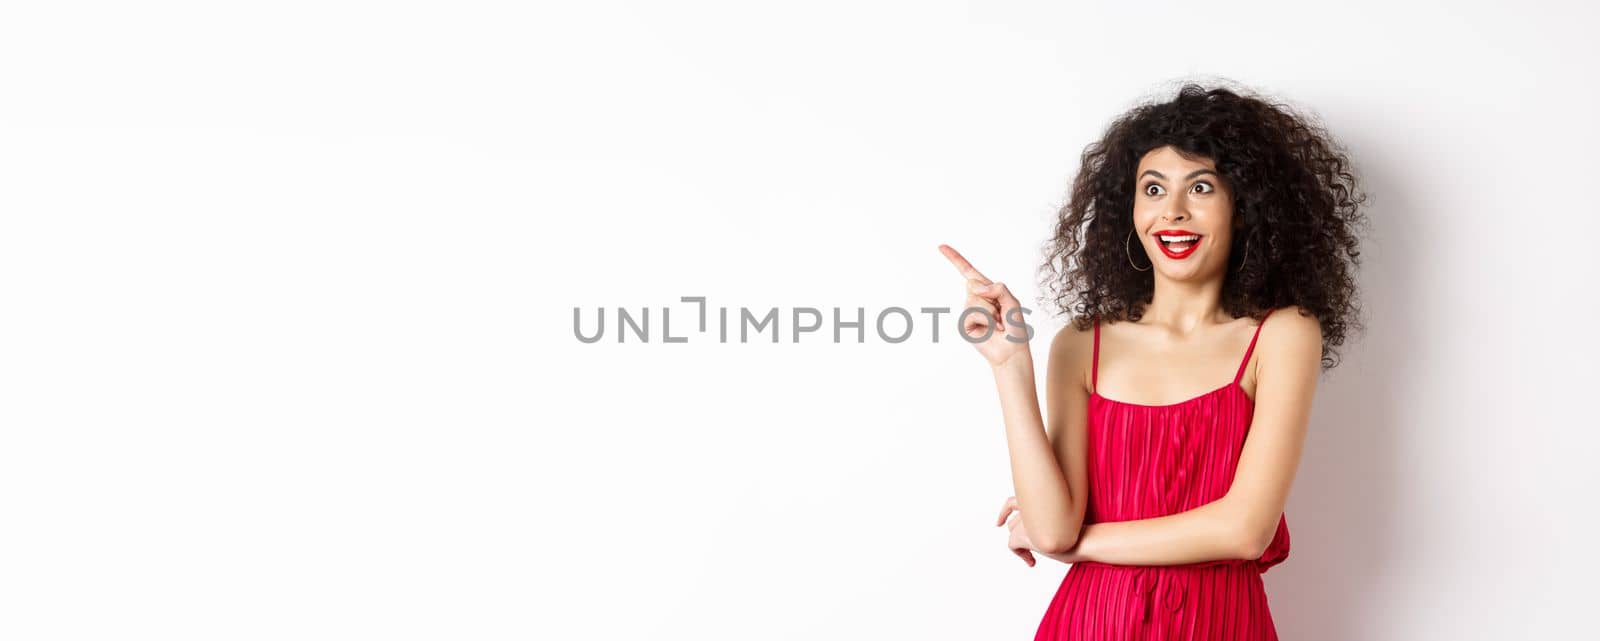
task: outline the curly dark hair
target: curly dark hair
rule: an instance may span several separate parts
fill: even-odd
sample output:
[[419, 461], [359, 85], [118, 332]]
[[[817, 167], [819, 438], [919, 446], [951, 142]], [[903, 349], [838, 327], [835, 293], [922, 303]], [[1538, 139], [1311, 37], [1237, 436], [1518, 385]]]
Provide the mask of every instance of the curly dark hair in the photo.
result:
[[1132, 225], [1137, 166], [1150, 150], [1171, 145], [1186, 157], [1209, 158], [1234, 192], [1234, 233], [1219, 304], [1233, 316], [1263, 319], [1267, 310], [1294, 304], [1320, 321], [1323, 334], [1322, 370], [1338, 365], [1336, 346], [1344, 342], [1348, 328], [1361, 326], [1355, 267], [1359, 265], [1359, 230], [1367, 224], [1354, 169], [1345, 152], [1316, 118], [1243, 89], [1208, 88], [1189, 82], [1167, 101], [1142, 103], [1113, 120], [1101, 138], [1085, 149], [1067, 201], [1058, 214], [1053, 237], [1045, 243], [1045, 261], [1039, 270], [1044, 302], [1074, 316], [1072, 321], [1081, 331], [1097, 320], [1139, 320], [1154, 291], [1154, 272], [1133, 269], [1124, 246]]

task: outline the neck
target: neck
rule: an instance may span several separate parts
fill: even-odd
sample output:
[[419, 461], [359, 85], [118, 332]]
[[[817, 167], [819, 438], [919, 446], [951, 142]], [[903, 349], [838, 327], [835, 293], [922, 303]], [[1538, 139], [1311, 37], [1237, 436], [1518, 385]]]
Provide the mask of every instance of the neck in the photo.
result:
[[1157, 276], [1151, 302], [1144, 307], [1141, 323], [1161, 325], [1178, 334], [1186, 334], [1197, 329], [1230, 321], [1220, 305], [1221, 279], [1211, 279], [1201, 282], [1181, 282], [1165, 279]]

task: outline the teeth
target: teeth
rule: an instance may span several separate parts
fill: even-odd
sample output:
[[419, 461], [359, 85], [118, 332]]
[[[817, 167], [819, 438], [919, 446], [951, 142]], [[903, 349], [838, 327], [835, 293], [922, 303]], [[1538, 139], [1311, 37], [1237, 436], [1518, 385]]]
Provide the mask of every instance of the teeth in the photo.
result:
[[1191, 241], [1197, 241], [1200, 237], [1196, 235], [1180, 236], [1169, 235], [1159, 237], [1162, 241], [1170, 243], [1174, 242]]

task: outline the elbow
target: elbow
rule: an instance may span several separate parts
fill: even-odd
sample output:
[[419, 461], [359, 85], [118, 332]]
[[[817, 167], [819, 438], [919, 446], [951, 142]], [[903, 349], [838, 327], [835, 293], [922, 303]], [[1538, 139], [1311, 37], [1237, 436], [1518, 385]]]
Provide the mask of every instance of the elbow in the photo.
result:
[[1264, 536], [1258, 528], [1247, 528], [1233, 536], [1236, 543], [1235, 547], [1237, 559], [1252, 560], [1260, 558], [1271, 544], [1275, 530], [1267, 530]]
[[1055, 535], [1038, 538], [1040, 539], [1033, 541], [1039, 552], [1049, 555], [1056, 555], [1068, 553], [1077, 545], [1077, 537], [1074, 535]]

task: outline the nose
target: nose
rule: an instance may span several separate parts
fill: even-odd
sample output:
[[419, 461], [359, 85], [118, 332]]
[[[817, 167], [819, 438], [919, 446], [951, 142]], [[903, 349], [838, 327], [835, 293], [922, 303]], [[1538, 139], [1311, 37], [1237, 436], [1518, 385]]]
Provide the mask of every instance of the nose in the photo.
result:
[[1167, 205], [1161, 215], [1164, 221], [1175, 222], [1185, 220], [1189, 217], [1187, 210], [1187, 200], [1182, 195], [1167, 199]]

